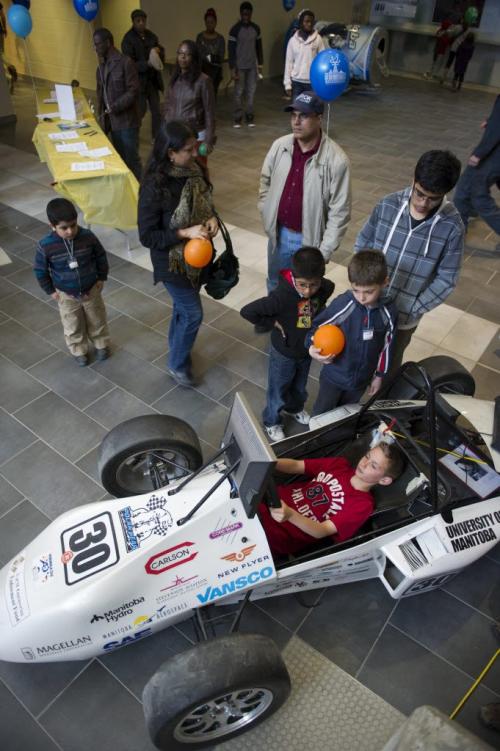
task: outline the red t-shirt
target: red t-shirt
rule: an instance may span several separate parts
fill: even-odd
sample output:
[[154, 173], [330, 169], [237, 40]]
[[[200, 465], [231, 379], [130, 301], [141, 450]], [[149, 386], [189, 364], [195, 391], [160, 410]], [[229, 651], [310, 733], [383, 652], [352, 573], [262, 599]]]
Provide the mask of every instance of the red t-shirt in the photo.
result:
[[[331, 539], [337, 543], [352, 537], [373, 512], [374, 502], [371, 493], [354, 489], [350, 482], [355, 472], [347, 460], [341, 457], [309, 459], [304, 460], [307, 481], [277, 486], [278, 494], [282, 501], [305, 517], [322, 522], [328, 520], [335, 525], [337, 532]], [[297, 552], [312, 545], [317, 544], [318, 540], [288, 521], [280, 523], [273, 519], [267, 506], [262, 503], [259, 507], [259, 515], [271, 549], [274, 553], [284, 554]]]

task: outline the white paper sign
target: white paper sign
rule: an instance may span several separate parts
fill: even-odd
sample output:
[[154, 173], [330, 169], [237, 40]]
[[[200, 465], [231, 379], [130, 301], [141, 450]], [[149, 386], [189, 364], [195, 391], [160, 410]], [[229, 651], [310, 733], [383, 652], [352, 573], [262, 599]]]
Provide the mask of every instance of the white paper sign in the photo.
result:
[[57, 119], [61, 117], [59, 111], [52, 111], [54, 112], [42, 113], [37, 113], [37, 117], [38, 119], [51, 118]]
[[77, 118], [75, 104], [73, 94], [73, 88], [69, 85], [56, 84], [55, 87], [57, 100], [60, 114], [60, 118], [64, 120], [75, 121]]
[[71, 170], [76, 172], [83, 171], [95, 171], [104, 170], [105, 166], [104, 161], [94, 161], [90, 162], [76, 162], [71, 164]]
[[50, 140], [69, 140], [78, 138], [79, 134], [74, 130], [68, 130], [66, 131], [53, 133], [49, 133], [48, 136]]
[[47, 98], [43, 99], [43, 103], [57, 103], [57, 98], [49, 97], [51, 98]]
[[81, 156], [95, 158], [101, 157], [109, 155], [112, 155], [112, 151], [107, 147], [99, 147], [101, 148], [90, 149], [92, 150], [84, 149], [79, 152]]
[[61, 144], [56, 144], [55, 148], [57, 152], [78, 152], [85, 153], [86, 146], [86, 142], [71, 142], [73, 143]]

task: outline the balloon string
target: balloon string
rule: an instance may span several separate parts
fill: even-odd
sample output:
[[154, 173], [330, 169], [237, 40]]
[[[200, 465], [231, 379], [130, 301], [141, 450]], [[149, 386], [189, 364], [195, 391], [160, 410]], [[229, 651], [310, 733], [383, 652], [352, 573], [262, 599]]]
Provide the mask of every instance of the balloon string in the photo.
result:
[[330, 103], [328, 103], [327, 106], [327, 135], [329, 138], [330, 119]]
[[31, 65], [30, 57], [28, 52], [28, 48], [25, 36], [23, 39], [25, 50], [25, 54], [31, 80], [33, 87], [36, 103], [37, 113], [40, 113], [40, 106], [38, 97], [36, 87], [32, 70]]

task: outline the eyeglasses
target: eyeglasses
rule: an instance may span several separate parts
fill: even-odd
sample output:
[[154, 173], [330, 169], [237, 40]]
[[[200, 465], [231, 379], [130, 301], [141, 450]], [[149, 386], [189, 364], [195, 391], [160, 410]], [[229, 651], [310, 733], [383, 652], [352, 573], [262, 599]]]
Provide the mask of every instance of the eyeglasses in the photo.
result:
[[317, 281], [307, 282], [295, 279], [295, 284], [296, 288], [304, 291], [313, 290], [318, 290], [321, 285], [321, 280]]
[[295, 120], [301, 123], [311, 117], [312, 117], [312, 113], [305, 113], [293, 111], [291, 114], [291, 117], [292, 121]]
[[426, 194], [414, 185], [412, 189], [412, 193], [421, 201], [426, 203], [431, 206], [436, 206], [440, 204], [444, 197], [444, 194], [438, 196], [434, 195], [434, 196]]

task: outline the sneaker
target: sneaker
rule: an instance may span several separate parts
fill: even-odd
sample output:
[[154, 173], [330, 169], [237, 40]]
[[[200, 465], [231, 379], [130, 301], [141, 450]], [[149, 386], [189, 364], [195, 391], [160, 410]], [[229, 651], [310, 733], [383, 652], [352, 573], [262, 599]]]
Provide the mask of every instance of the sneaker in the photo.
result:
[[194, 379], [191, 373], [187, 371], [175, 370], [167, 366], [167, 372], [176, 383], [181, 386], [188, 387], [194, 387], [195, 383]]
[[276, 425], [268, 426], [264, 426], [267, 434], [271, 441], [271, 442], [275, 442], [280, 441], [285, 439], [285, 434], [282, 426], [278, 424]]
[[235, 120], [233, 123], [233, 128], [237, 128], [238, 129], [242, 127], [241, 120]]
[[105, 347], [106, 348], [96, 348], [95, 351], [95, 357], [97, 361], [103, 361], [109, 358], [110, 354], [109, 348]]
[[251, 128], [255, 127], [254, 118], [253, 120], [253, 115], [247, 115], [246, 118], [246, 122], [247, 126]]
[[78, 355], [80, 356], [75, 356], [75, 359], [78, 365], [81, 367], [87, 366], [89, 361], [87, 355]]
[[288, 415], [294, 419], [297, 423], [304, 425], [309, 425], [310, 420], [310, 416], [308, 412], [304, 410], [300, 411], [301, 412], [293, 413], [282, 409], [282, 413]]

